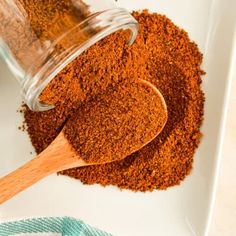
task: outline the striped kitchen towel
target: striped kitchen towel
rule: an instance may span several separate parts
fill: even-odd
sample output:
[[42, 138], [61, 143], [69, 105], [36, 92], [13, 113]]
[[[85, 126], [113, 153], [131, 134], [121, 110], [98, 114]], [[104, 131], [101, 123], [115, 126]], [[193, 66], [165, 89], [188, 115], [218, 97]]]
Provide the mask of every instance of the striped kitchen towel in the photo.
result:
[[43, 218], [37, 218], [27, 219], [16, 221], [5, 222], [0, 224], [0, 236], [9, 236], [13, 235], [22, 236], [41, 236], [39, 235], [48, 236], [112, 236], [112, 235], [103, 231], [97, 229], [86, 224], [80, 220], [70, 217], [47, 217]]

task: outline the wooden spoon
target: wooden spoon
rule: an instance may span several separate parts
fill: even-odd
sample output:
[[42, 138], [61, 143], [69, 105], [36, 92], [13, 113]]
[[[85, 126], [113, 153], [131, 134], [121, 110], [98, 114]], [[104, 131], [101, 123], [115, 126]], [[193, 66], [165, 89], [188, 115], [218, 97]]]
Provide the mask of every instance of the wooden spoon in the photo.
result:
[[[14, 196], [18, 193], [27, 188], [47, 176], [53, 173], [67, 169], [78, 167], [86, 166], [96, 164], [105, 164], [104, 162], [96, 163], [86, 163], [77, 153], [65, 137], [64, 128], [54, 141], [41, 153], [35, 158], [24, 165], [15, 171], [0, 179], [0, 204], [6, 201]], [[129, 155], [138, 150], [151, 141], [161, 132], [166, 122], [167, 118], [167, 111], [164, 99], [161, 94], [157, 89], [157, 88], [150, 83], [140, 79], [140, 83], [151, 88], [156, 96], [151, 99], [158, 99], [162, 102], [163, 106], [163, 115], [165, 115], [166, 119], [162, 120], [162, 124], [160, 124], [159, 129], [156, 133], [151, 136], [146, 137], [146, 142], [139, 145], [132, 149], [126, 149], [130, 152], [125, 154], [121, 157], [124, 158]], [[145, 139], [146, 132], [143, 134]], [[150, 106], [147, 103], [146, 106]], [[140, 119], [138, 117], [134, 119]], [[148, 132], [149, 127], [147, 127]]]

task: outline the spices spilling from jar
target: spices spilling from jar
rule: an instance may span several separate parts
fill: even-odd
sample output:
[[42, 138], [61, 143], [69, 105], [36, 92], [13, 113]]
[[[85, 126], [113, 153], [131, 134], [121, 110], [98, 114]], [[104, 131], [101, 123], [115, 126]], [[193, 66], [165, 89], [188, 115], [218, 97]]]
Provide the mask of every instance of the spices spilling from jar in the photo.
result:
[[53, 79], [41, 96], [42, 101], [56, 105], [55, 109], [41, 113], [33, 112], [25, 107], [24, 114], [27, 130], [37, 154], [45, 149], [57, 136], [67, 120], [83, 106], [91, 100], [95, 101], [112, 86], [114, 87], [122, 81], [130, 81], [143, 78], [155, 85], [163, 95], [167, 105], [168, 113], [168, 120], [162, 132], [151, 142], [138, 151], [122, 160], [107, 164], [66, 170], [60, 173], [80, 180], [85, 184], [115, 185], [123, 189], [130, 189], [134, 191], [151, 191], [155, 189], [164, 189], [179, 184], [191, 172], [194, 154], [199, 144], [201, 136], [200, 127], [203, 119], [204, 95], [201, 89], [201, 76], [205, 73], [201, 70], [202, 56], [196, 44], [190, 41], [187, 33], [173, 24], [167, 17], [155, 13], [151, 14], [146, 11], [132, 13], [140, 25], [139, 34], [133, 46], [126, 46], [126, 35], [121, 32], [117, 32], [100, 41], [77, 58]]

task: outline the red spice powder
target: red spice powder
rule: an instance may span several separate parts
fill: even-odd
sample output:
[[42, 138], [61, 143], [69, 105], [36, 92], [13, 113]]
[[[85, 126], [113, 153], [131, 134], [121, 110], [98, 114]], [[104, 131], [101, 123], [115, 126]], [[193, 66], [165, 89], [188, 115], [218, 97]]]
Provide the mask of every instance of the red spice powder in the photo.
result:
[[135, 82], [118, 83], [115, 87], [110, 86], [105, 93], [85, 103], [76, 111], [74, 115], [69, 118], [63, 129], [63, 133], [77, 154], [79, 158], [83, 159], [86, 163], [97, 164], [107, 163], [124, 159], [127, 156], [138, 150], [154, 139], [162, 130], [167, 120], [167, 110], [165, 102], [159, 91], [150, 83], [145, 80], [139, 80]]
[[[168, 108], [168, 120], [163, 132], [150, 143], [138, 151], [121, 161], [117, 161], [109, 164], [70, 169], [60, 173], [80, 180], [86, 184], [114, 185], [124, 189], [130, 189], [136, 191], [151, 191], [155, 189], [164, 189], [179, 184], [192, 170], [193, 157], [201, 137], [200, 128], [203, 118], [204, 95], [201, 89], [201, 76], [205, 73], [201, 70], [202, 56], [196, 44], [190, 41], [187, 33], [173, 24], [167, 17], [155, 13], [153, 14], [144, 11], [140, 13], [134, 11], [133, 16], [138, 20], [140, 27], [138, 38], [132, 46], [125, 46], [125, 38], [121, 32], [116, 33], [102, 40], [88, 50], [66, 67], [53, 81], [50, 86], [64, 92], [60, 99], [49, 92], [43, 95], [49, 102], [52, 97], [57, 105], [55, 109], [41, 113], [33, 112], [26, 108], [24, 114], [32, 144], [38, 153], [48, 146], [61, 130], [66, 120], [70, 116], [85, 102], [105, 91], [109, 85], [115, 85], [119, 81], [128, 79], [129, 80], [140, 78], [148, 80], [158, 88], [164, 97]], [[78, 90], [84, 91], [84, 98], [75, 95]]]

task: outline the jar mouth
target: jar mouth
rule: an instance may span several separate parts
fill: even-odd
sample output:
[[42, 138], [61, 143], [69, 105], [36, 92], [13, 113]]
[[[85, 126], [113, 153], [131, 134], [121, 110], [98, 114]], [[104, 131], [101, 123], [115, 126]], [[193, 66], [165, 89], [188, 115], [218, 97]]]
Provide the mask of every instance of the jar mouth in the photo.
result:
[[[128, 11], [122, 8], [116, 8], [97, 13], [89, 17], [84, 21], [68, 32], [67, 32], [61, 37], [49, 48], [47, 56], [40, 68], [34, 76], [32, 72], [33, 70], [28, 71], [24, 81], [22, 84], [22, 95], [29, 108], [34, 111], [45, 111], [53, 108], [55, 106], [41, 103], [39, 98], [41, 94], [44, 89], [55, 76], [72, 61], [88, 48], [95, 44], [95, 43], [118, 30], [130, 30], [130, 37], [127, 44], [131, 45], [135, 41], [138, 31], [138, 23], [131, 15]], [[74, 34], [73, 32], [78, 29], [82, 32], [84, 30], [88, 30], [88, 26], [91, 29], [98, 29], [93, 35], [80, 44], [76, 44], [72, 42], [70, 46], [61, 52], [57, 52], [56, 48], [59, 43], [66, 38], [70, 38]]]

